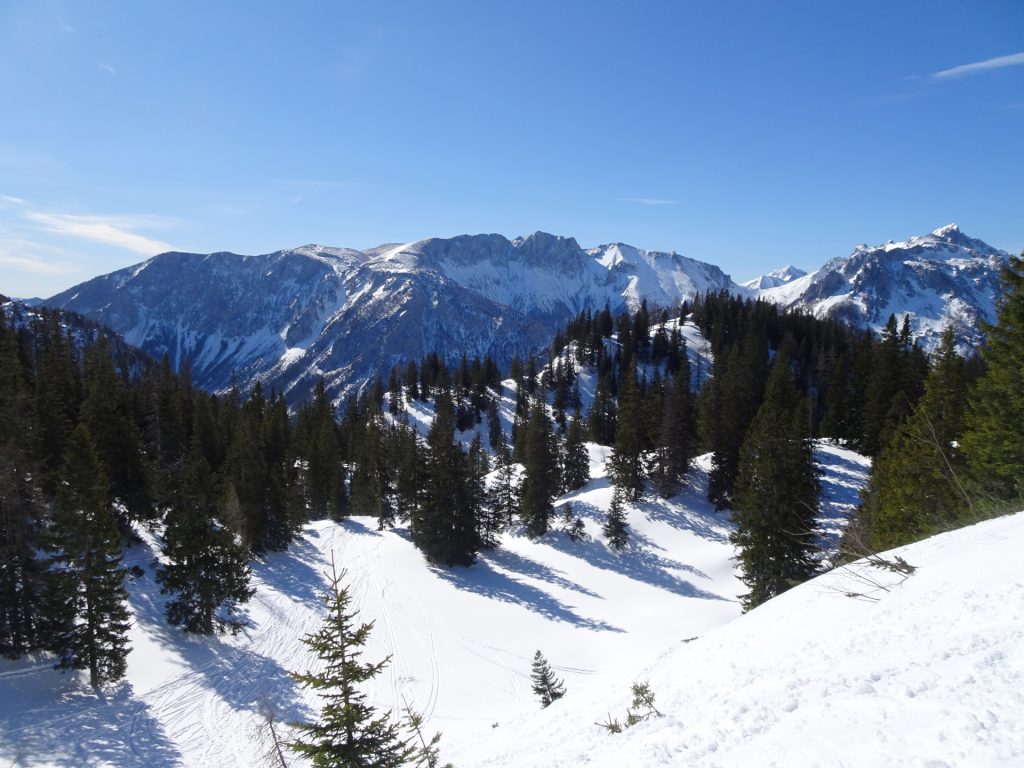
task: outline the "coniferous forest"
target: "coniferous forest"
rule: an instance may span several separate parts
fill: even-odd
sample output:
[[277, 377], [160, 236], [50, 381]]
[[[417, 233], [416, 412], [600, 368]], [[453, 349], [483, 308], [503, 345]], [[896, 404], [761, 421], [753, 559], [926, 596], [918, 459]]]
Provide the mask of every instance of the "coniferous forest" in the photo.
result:
[[[0, 316], [0, 652], [12, 658], [41, 647], [54, 652], [59, 667], [86, 669], [96, 688], [125, 674], [128, 616], [126, 584], [137, 575], [121, 559], [137, 525], [160, 530], [164, 548], [157, 578], [168, 599], [165, 619], [189, 632], [208, 634], [239, 626], [233, 609], [252, 596], [247, 563], [269, 551], [286, 549], [308, 520], [371, 515], [382, 529], [402, 524], [426, 559], [442, 567], [468, 565], [513, 526], [537, 538], [557, 523], [572, 537], [582, 534], [570, 510], [556, 520], [554, 501], [589, 482], [588, 442], [607, 446], [615, 496], [604, 528], [610, 547], [628, 547], [630, 531], [622, 507], [651, 495], [672, 496], [684, 488], [693, 457], [712, 452], [709, 499], [732, 514], [748, 609], [813, 575], [818, 565], [813, 534], [818, 493], [811, 441], [829, 437], [874, 458], [873, 476], [840, 547], [848, 557], [901, 544], [1020, 505], [1024, 489], [1024, 260], [1013, 257], [1006, 270], [998, 318], [979, 357], [960, 358], [951, 330], [931, 358], [914, 345], [905, 319], [892, 316], [879, 338], [833, 321], [723, 294], [702, 295], [681, 307], [580, 313], [542, 354], [514, 359], [506, 372], [492, 358], [448, 360], [440, 351], [385, 372], [337, 409], [320, 385], [309, 402], [293, 403], [257, 384], [211, 395], [192, 386], [188, 366], [175, 372], [166, 359], [152, 362], [80, 317], [10, 304]], [[705, 349], [688, 349], [680, 326], [685, 321], [700, 330]]]

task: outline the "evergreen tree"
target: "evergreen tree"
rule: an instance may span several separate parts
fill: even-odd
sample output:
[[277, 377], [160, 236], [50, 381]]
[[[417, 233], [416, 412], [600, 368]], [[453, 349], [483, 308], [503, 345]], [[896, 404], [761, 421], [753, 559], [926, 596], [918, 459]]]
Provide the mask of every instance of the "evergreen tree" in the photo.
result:
[[378, 715], [376, 708], [366, 702], [366, 695], [359, 686], [379, 676], [391, 658], [376, 663], [361, 662], [362, 650], [373, 627], [373, 622], [359, 624], [347, 589], [341, 583], [342, 576], [332, 573], [330, 588], [324, 599], [328, 612], [323, 625], [317, 632], [306, 636], [303, 640], [320, 661], [323, 669], [292, 675], [296, 682], [319, 693], [323, 701], [318, 721], [295, 723], [302, 736], [289, 744], [289, 748], [322, 768], [397, 768], [413, 757], [415, 750], [401, 736], [399, 726], [390, 713]]
[[496, 470], [494, 478], [488, 493], [488, 504], [489, 514], [493, 520], [493, 525], [501, 530], [511, 527], [514, 517], [519, 511], [521, 504], [521, 483], [508, 446], [503, 443], [498, 449], [496, 457]]
[[236, 604], [246, 602], [254, 592], [250, 587], [245, 551], [236, 541], [233, 533], [217, 522], [214, 483], [206, 460], [194, 444], [177, 503], [167, 514], [163, 550], [167, 563], [157, 571], [156, 580], [161, 586], [161, 593], [174, 595], [165, 608], [169, 624], [182, 626], [186, 631], [201, 634], [210, 634], [228, 627], [238, 627], [238, 622], [220, 617], [218, 611], [223, 608], [230, 614]]
[[744, 610], [749, 610], [811, 576], [815, 567], [813, 556], [813, 533], [818, 507], [818, 485], [812, 447], [800, 394], [791, 377], [786, 349], [778, 354], [766, 387], [765, 396], [742, 447], [732, 520], [737, 525], [731, 539], [738, 549], [744, 582], [751, 591], [743, 597]]
[[654, 455], [650, 472], [651, 478], [660, 496], [668, 498], [676, 494], [684, 483], [694, 452], [695, 434], [695, 416], [693, 399], [690, 387], [690, 371], [685, 352], [681, 357], [676, 375], [671, 378], [665, 386], [660, 422], [657, 427]]
[[584, 442], [585, 434], [578, 411], [570, 421], [566, 434], [563, 453], [562, 480], [562, 487], [563, 492], [573, 491], [583, 487], [590, 481], [590, 461], [589, 452]]
[[317, 384], [312, 401], [298, 410], [294, 435], [295, 450], [304, 463], [303, 483], [309, 516], [313, 519], [339, 518], [344, 511], [345, 503], [344, 470], [334, 408], [326, 393], [322, 377]]
[[504, 434], [496, 401], [494, 398], [489, 398], [487, 406], [488, 442], [490, 447], [493, 451], [497, 451], [504, 438]]
[[542, 708], [546, 708], [552, 703], [565, 695], [565, 689], [562, 680], [556, 677], [547, 660], [538, 649], [533, 658], [531, 675], [532, 689], [540, 700]]
[[108, 482], [94, 445], [84, 425], [78, 425], [68, 440], [61, 482], [54, 504], [51, 533], [50, 610], [59, 617], [52, 646], [59, 659], [56, 668], [89, 669], [90, 684], [95, 688], [124, 677], [128, 647], [127, 634], [130, 622], [124, 585], [125, 570], [121, 565], [121, 540], [111, 507]]
[[984, 491], [997, 499], [1016, 502], [1024, 498], [1024, 404], [1024, 254], [1010, 258], [1002, 273], [1003, 293], [999, 301], [996, 324], [988, 329], [988, 342], [982, 353], [988, 368], [974, 389], [966, 418], [963, 445], [975, 480]]
[[473, 562], [480, 545], [472, 495], [469, 486], [466, 456], [455, 442], [455, 415], [451, 398], [446, 390], [440, 390], [436, 396], [435, 417], [426, 439], [425, 475], [422, 502], [411, 518], [411, 532], [413, 541], [429, 561], [449, 565], [468, 565]]
[[553, 509], [552, 503], [557, 491], [556, 466], [552, 428], [543, 400], [536, 400], [530, 410], [530, 417], [524, 432], [524, 466], [520, 510], [528, 535], [537, 538], [547, 533], [549, 520]]
[[636, 365], [634, 360], [623, 369], [620, 381], [618, 419], [613, 450], [609, 459], [610, 474], [616, 489], [621, 491], [626, 500], [635, 502], [642, 498], [644, 487], [643, 440], [644, 432], [640, 392], [636, 377]]
[[127, 533], [129, 518], [144, 519], [150, 517], [150, 504], [147, 495], [148, 487], [145, 481], [141, 437], [130, 415], [122, 381], [115, 368], [107, 338], [102, 335], [96, 343], [85, 350], [83, 382], [84, 396], [80, 416], [94, 442], [110, 484], [112, 494], [131, 514], [118, 520], [123, 532]]
[[21, 351], [14, 332], [6, 324], [4, 311], [0, 308], [0, 654], [14, 658], [38, 646], [40, 639], [40, 615], [44, 609], [42, 602], [42, 564], [39, 558], [39, 528], [44, 510], [36, 479], [38, 472], [31, 454], [37, 432], [31, 380], [21, 359]]
[[622, 495], [618, 488], [613, 493], [610, 505], [602, 531], [610, 547], [615, 550], [621, 550], [628, 541], [629, 535]]
[[699, 413], [702, 439], [706, 449], [713, 452], [712, 466], [709, 476], [708, 498], [720, 508], [732, 506], [734, 486], [739, 469], [741, 445], [763, 397], [767, 351], [767, 338], [763, 330], [751, 329], [743, 340], [727, 355], [716, 355], [714, 376], [701, 393]]
[[963, 484], [966, 480], [965, 466], [956, 442], [961, 434], [967, 386], [965, 361], [957, 354], [953, 329], [947, 327], [925, 386], [925, 393], [918, 401], [909, 419], [901, 426], [873, 463], [871, 476], [851, 531], [857, 533], [875, 551], [884, 550], [922, 538], [947, 528], [963, 518], [970, 501]]

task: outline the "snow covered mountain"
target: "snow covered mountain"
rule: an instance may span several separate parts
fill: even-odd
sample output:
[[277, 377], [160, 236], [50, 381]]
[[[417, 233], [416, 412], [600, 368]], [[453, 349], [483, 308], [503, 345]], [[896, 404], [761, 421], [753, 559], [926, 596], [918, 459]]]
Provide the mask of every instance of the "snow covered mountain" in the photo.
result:
[[790, 307], [797, 307], [821, 316], [829, 315], [878, 332], [884, 327], [890, 314], [909, 314], [912, 334], [926, 350], [935, 348], [946, 325], [952, 324], [963, 353], [976, 349], [983, 341], [981, 322], [994, 322], [996, 298], [999, 294], [999, 274], [1008, 257], [1007, 253], [963, 234], [954, 223], [926, 235], [913, 237], [903, 242], [890, 242], [877, 246], [858, 245], [849, 257], [832, 259], [814, 273], [774, 283], [775, 272], [746, 284], [758, 297]]
[[740, 290], [719, 268], [671, 253], [648, 251], [617, 243], [583, 250], [574, 239], [538, 233], [511, 241], [499, 235], [462, 236], [380, 247], [366, 251], [312, 245], [265, 255], [165, 253], [135, 266], [96, 278], [48, 299], [48, 305], [71, 309], [110, 325], [130, 342], [158, 357], [167, 354], [176, 366], [189, 357], [196, 384], [215, 391], [228, 387], [234, 374], [241, 383], [257, 378], [300, 401], [322, 375], [331, 394], [339, 397], [351, 386], [399, 362], [435, 351], [452, 357], [490, 354], [503, 365], [516, 355], [545, 347], [564, 322], [584, 309], [636, 308], [643, 299], [664, 307], [708, 290]]
[[752, 291], [774, 288], [787, 284], [807, 274], [805, 271], [791, 265], [773, 270], [765, 274], [741, 284]]

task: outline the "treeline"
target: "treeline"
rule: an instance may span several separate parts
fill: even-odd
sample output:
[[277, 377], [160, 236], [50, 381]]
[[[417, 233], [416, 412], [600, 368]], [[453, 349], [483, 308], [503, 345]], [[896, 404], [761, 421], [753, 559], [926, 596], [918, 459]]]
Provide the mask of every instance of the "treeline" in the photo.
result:
[[334, 453], [337, 431], [332, 407], [325, 410], [326, 438], [319, 428], [318, 400], [292, 419], [280, 394], [264, 395], [258, 383], [246, 399], [235, 390], [220, 398], [193, 388], [188, 369], [174, 373], [166, 358], [158, 365], [102, 333], [84, 333], [74, 317], [55, 311], [10, 305], [0, 315], [0, 653], [14, 657], [38, 648], [55, 652], [60, 667], [88, 669], [93, 686], [123, 675], [128, 617], [125, 580], [142, 574], [121, 561], [136, 524], [156, 526], [162, 531], [164, 557], [156, 573], [163, 592], [171, 596], [166, 605], [167, 620], [192, 632], [207, 633], [238, 625], [231, 609], [251, 596], [247, 563], [253, 554], [287, 547], [312, 510], [325, 507], [322, 490], [343, 483], [339, 464], [326, 484], [312, 473], [324, 471], [317, 451]]

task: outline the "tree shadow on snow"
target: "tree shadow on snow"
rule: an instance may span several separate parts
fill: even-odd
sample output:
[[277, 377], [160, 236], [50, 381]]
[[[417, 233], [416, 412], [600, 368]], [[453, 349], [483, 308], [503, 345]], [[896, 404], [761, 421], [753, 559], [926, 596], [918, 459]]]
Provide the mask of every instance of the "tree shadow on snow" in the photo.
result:
[[253, 571], [265, 583], [272, 584], [277, 591], [298, 602], [311, 604], [320, 603], [327, 589], [327, 575], [325, 570], [320, 570], [309, 564], [321, 562], [322, 556], [320, 551], [305, 538], [297, 538], [289, 547], [287, 552], [266, 553], [263, 557], [263, 561], [253, 564]]
[[182, 765], [182, 756], [168, 738], [146, 702], [134, 698], [130, 684], [124, 684], [108, 695], [98, 695], [78, 689], [70, 691], [50, 708], [21, 712], [0, 722], [0, 740], [6, 760], [13, 759], [12, 765], [27, 766], [37, 763], [83, 766], [117, 765], [126, 768], [157, 768]]
[[505, 570], [513, 571], [522, 575], [541, 580], [560, 587], [581, 593], [590, 597], [600, 598], [601, 596], [577, 583], [562, 576], [560, 571], [506, 549], [496, 548], [486, 553], [486, 559]]
[[[543, 539], [544, 543], [568, 555], [580, 558], [597, 568], [620, 574], [637, 581], [687, 597], [710, 600], [729, 600], [724, 597], [703, 589], [670, 571], [682, 571], [703, 579], [709, 578], [706, 574], [691, 565], [660, 555], [654, 549], [661, 549], [631, 528], [629, 532], [630, 540], [620, 552], [614, 552], [603, 542], [589, 538], [574, 542], [563, 533], [550, 534]], [[599, 522], [604, 520], [604, 512], [586, 502], [579, 502], [573, 507], [578, 513]]]
[[487, 559], [479, 558], [475, 564], [467, 568], [460, 567], [449, 569], [439, 567], [432, 569], [436, 575], [459, 589], [481, 595], [488, 598], [520, 606], [551, 620], [569, 623], [581, 628], [599, 631], [623, 632], [623, 630], [606, 622], [582, 617], [560, 601], [536, 587], [517, 580], [495, 569]]

